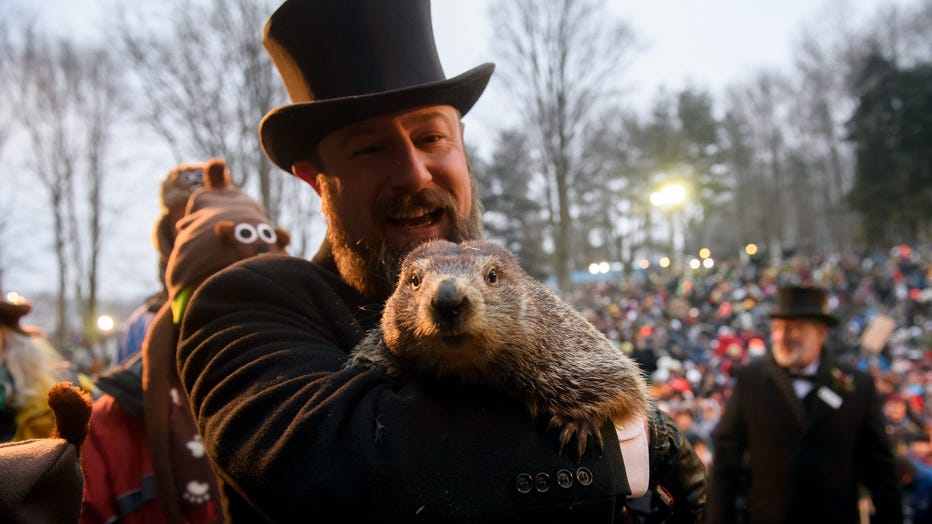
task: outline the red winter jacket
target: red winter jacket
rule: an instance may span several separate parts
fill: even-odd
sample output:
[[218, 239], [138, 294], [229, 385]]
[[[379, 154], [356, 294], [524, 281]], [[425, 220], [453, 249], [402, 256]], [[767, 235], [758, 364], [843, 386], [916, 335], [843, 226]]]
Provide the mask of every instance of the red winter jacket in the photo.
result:
[[118, 521], [124, 524], [166, 523], [157, 498], [156, 484], [143, 420], [130, 414], [122, 408], [111, 395], [104, 395], [94, 402], [89, 434], [82, 448], [82, 458], [85, 481], [83, 509], [80, 522], [84, 524], [94, 524]]

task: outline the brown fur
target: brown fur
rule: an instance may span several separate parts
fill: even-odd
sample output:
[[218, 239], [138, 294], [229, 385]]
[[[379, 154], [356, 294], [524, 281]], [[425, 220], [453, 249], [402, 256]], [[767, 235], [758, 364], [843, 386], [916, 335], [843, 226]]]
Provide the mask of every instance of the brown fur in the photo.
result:
[[371, 366], [393, 375], [425, 375], [439, 378], [452, 377], [466, 383], [488, 385], [517, 396], [533, 415], [550, 414], [551, 424], [561, 428], [561, 449], [575, 434], [580, 457], [585, 450], [588, 436], [594, 437], [601, 449], [600, 425], [608, 421], [622, 422], [648, 412], [647, 388], [640, 369], [566, 302], [522, 270], [511, 252], [490, 242], [474, 241], [457, 244], [445, 241], [434, 241], [415, 248], [404, 260], [397, 288], [386, 303], [381, 324], [354, 351], [351, 365]]
[[48, 394], [48, 403], [55, 415], [56, 425], [52, 436], [62, 438], [80, 448], [85, 439], [89, 429], [92, 406], [92, 402], [89, 394], [67, 382], [60, 382], [51, 388]]
[[204, 174], [204, 186], [207, 188], [222, 188], [232, 185], [230, 179], [224, 160], [221, 158], [214, 158], [205, 163]]

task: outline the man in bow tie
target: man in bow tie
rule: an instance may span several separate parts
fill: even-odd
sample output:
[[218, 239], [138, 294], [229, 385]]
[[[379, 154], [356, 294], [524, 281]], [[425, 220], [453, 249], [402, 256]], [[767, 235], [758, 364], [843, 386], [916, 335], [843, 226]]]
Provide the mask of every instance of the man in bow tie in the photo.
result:
[[829, 329], [839, 322], [827, 309], [827, 294], [823, 289], [809, 286], [789, 286], [778, 290], [778, 304], [771, 314], [771, 352], [767, 357], [756, 360], [737, 372], [735, 385], [717, 428], [713, 432], [714, 458], [710, 476], [707, 522], [713, 523], [738, 522], [797, 523], [859, 523], [859, 487], [868, 489], [874, 506], [871, 522], [902, 522], [902, 508], [892, 449], [884, 430], [880, 398], [869, 375], [835, 362], [824, 345]]

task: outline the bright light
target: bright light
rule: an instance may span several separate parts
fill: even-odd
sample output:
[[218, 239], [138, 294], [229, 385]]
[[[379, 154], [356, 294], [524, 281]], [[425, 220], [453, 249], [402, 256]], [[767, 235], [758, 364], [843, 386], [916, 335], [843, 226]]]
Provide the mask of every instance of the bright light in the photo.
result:
[[699, 259], [694, 258], [690, 260], [689, 264], [690, 268], [694, 269], [698, 269], [701, 265], [701, 263]]
[[16, 292], [11, 291], [6, 294], [6, 301], [13, 304], [20, 304], [26, 302], [25, 297]]
[[748, 243], [745, 247], [745, 253], [751, 256], [755, 255], [758, 251], [758, 247], [756, 244], [752, 243]]
[[703, 259], [707, 259], [711, 256], [711, 252], [710, 249], [706, 248], [701, 248], [699, 251], [699, 257]]
[[111, 316], [107, 315], [102, 315], [98, 317], [97, 322], [98, 329], [104, 334], [110, 333], [114, 328], [115, 324], [114, 320]]
[[670, 258], [665, 256], [659, 259], [658, 263], [660, 267], [665, 268], [669, 267], [671, 263]]
[[711, 258], [707, 258], [702, 261], [703, 268], [704, 267], [708, 269], [712, 268], [714, 265], [714, 260]]
[[657, 207], [664, 205], [663, 196], [660, 192], [651, 192], [649, 199], [651, 204]]
[[684, 185], [679, 183], [668, 183], [660, 188], [660, 190], [652, 193], [649, 198], [652, 205], [659, 207], [676, 205], [682, 203], [686, 198], [686, 189]]
[[607, 261], [603, 261], [598, 263], [592, 263], [588, 266], [588, 270], [592, 275], [599, 274], [605, 274], [609, 272], [612, 266]]
[[650, 262], [646, 259], [642, 259], [639, 263], [639, 267], [642, 269], [648, 269], [650, 266]]

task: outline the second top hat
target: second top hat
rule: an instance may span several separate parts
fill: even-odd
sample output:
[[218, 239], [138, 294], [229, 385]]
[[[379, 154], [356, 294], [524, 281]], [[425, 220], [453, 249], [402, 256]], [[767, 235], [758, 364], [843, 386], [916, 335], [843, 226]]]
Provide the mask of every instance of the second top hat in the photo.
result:
[[267, 23], [263, 42], [282, 78], [292, 103], [270, 110], [259, 125], [260, 141], [265, 152], [276, 165], [289, 172], [294, 161], [309, 157], [313, 147], [327, 134], [353, 122], [403, 109], [429, 105], [452, 105], [463, 115], [472, 107], [484, 90], [494, 69], [494, 64], [486, 63], [447, 80], [442, 70], [433, 36], [429, 0], [288, 0], [273, 13]]
[[771, 318], [810, 318], [818, 320], [829, 326], [838, 325], [838, 319], [829, 313], [828, 308], [826, 291], [820, 288], [811, 286], [789, 286], [778, 289], [778, 301], [777, 308], [770, 313]]

